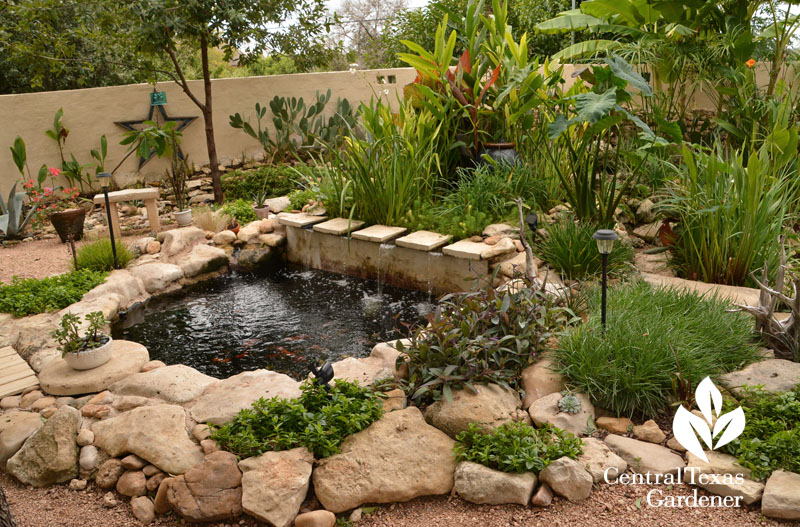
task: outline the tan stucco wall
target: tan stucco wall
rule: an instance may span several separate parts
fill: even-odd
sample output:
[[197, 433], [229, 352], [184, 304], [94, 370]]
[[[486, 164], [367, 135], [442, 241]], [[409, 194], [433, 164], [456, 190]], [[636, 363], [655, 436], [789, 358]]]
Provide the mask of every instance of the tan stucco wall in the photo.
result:
[[[0, 193], [5, 195], [20, 176], [13, 162], [9, 148], [17, 136], [22, 136], [27, 146], [28, 164], [34, 178], [42, 163], [60, 168], [60, 160], [56, 143], [45, 135], [45, 130], [52, 128], [53, 118], [59, 107], [64, 109], [63, 124], [69, 131], [65, 150], [73, 153], [82, 164], [91, 162], [90, 149], [98, 148], [101, 135], [106, 134], [108, 141], [108, 156], [105, 168], [110, 171], [126, 153], [126, 147], [119, 145], [125, 130], [114, 122], [147, 118], [152, 84], [135, 85], [0, 96]], [[314, 100], [316, 91], [324, 93], [330, 87], [332, 96], [327, 108], [333, 112], [337, 98], [348, 98], [353, 105], [379, 96], [391, 103], [396, 103], [397, 89], [413, 81], [416, 72], [408, 67], [399, 69], [299, 74], [213, 80], [212, 86], [215, 134], [218, 154], [221, 162], [246, 155], [251, 156], [263, 152], [260, 144], [240, 130], [234, 129], [229, 125], [229, 116], [238, 112], [255, 123], [253, 116], [256, 101], [267, 106], [274, 95], [303, 97], [307, 104]], [[203, 121], [199, 110], [174, 82], [160, 82], [156, 88], [167, 93], [167, 112], [169, 116], [199, 116], [184, 132], [183, 149], [197, 166], [208, 162]], [[115, 182], [122, 187], [136, 182], [137, 160], [134, 153], [115, 174]], [[163, 174], [166, 164], [159, 160], [152, 160], [142, 168], [142, 176], [149, 180]], [[191, 81], [192, 91], [202, 100], [202, 81]], [[378, 84], [379, 74], [386, 80], [390, 74], [396, 77], [396, 84]], [[271, 116], [268, 112], [265, 120], [271, 124]]]

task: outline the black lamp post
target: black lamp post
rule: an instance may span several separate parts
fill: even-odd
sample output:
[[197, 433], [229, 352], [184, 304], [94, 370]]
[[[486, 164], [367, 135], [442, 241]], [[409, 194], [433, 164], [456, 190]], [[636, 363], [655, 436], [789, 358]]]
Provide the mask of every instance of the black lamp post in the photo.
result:
[[112, 176], [110, 173], [102, 172], [97, 174], [97, 178], [101, 185], [103, 190], [107, 215], [107, 222], [109, 230], [111, 244], [114, 262], [114, 268], [118, 270], [119, 266], [116, 248], [112, 218], [108, 193], [108, 189], [111, 182]]
[[611, 252], [615, 241], [619, 240], [619, 237], [614, 230], [603, 229], [596, 231], [593, 235], [593, 239], [597, 241], [598, 250], [602, 258], [602, 289], [601, 312], [601, 322], [604, 330], [606, 326], [606, 311], [607, 289], [607, 278], [608, 256]]

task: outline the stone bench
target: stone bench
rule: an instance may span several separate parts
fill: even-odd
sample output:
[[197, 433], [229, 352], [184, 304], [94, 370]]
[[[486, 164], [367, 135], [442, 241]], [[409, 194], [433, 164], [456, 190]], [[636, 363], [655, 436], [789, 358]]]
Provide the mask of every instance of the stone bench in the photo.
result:
[[[159, 197], [159, 190], [156, 188], [145, 188], [141, 189], [131, 189], [108, 192], [110, 216], [115, 239], [121, 240], [121, 233], [117, 203], [131, 201], [144, 200], [150, 227], [153, 232], [160, 232], [160, 224], [157, 205], [157, 201]], [[103, 193], [99, 193], [94, 197], [93, 202], [105, 206], [105, 198]]]

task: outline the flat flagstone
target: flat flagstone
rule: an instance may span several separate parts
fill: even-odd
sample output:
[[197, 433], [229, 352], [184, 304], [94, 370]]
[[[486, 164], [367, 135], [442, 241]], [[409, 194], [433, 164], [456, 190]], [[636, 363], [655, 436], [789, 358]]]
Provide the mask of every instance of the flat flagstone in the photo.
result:
[[405, 228], [380, 225], [374, 225], [353, 233], [352, 236], [356, 239], [378, 243], [382, 243], [398, 237], [405, 233], [408, 230]]
[[327, 216], [312, 216], [305, 213], [282, 213], [278, 215], [278, 220], [281, 224], [293, 227], [301, 228], [323, 222], [327, 220]]
[[744, 369], [720, 376], [720, 383], [727, 388], [737, 396], [743, 395], [743, 387], [761, 385], [765, 391], [772, 393], [790, 391], [800, 384], [800, 364], [782, 359], [771, 359], [751, 364]]
[[481, 260], [481, 253], [489, 247], [491, 247], [481, 242], [474, 242], [467, 240], [461, 240], [453, 244], [443, 247], [442, 252], [446, 255], [464, 259], [477, 260]]
[[350, 220], [347, 218], [335, 218], [324, 222], [316, 224], [312, 227], [314, 231], [326, 234], [341, 236], [361, 228], [364, 224], [364, 222], [359, 220]]
[[420, 230], [399, 238], [395, 242], [397, 246], [423, 251], [431, 251], [440, 247], [446, 244], [452, 239], [452, 235], [444, 235], [430, 231]]
[[139, 343], [122, 340], [112, 340], [112, 358], [106, 363], [98, 367], [88, 370], [74, 370], [61, 358], [55, 359], [46, 365], [39, 375], [40, 384], [44, 392], [53, 395], [74, 395], [100, 392], [112, 384], [140, 371], [142, 366], [149, 361], [149, 355], [147, 349]]

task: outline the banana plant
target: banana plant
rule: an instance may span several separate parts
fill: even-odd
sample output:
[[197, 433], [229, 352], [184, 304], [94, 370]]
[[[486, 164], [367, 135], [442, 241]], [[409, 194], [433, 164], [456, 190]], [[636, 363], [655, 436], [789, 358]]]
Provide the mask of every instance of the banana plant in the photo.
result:
[[26, 193], [23, 192], [19, 194], [16, 193], [16, 182], [12, 187], [6, 204], [0, 198], [0, 234], [6, 239], [15, 239], [21, 237], [25, 227], [32, 217], [39, 205], [34, 203], [23, 220], [22, 217], [23, 204]]

